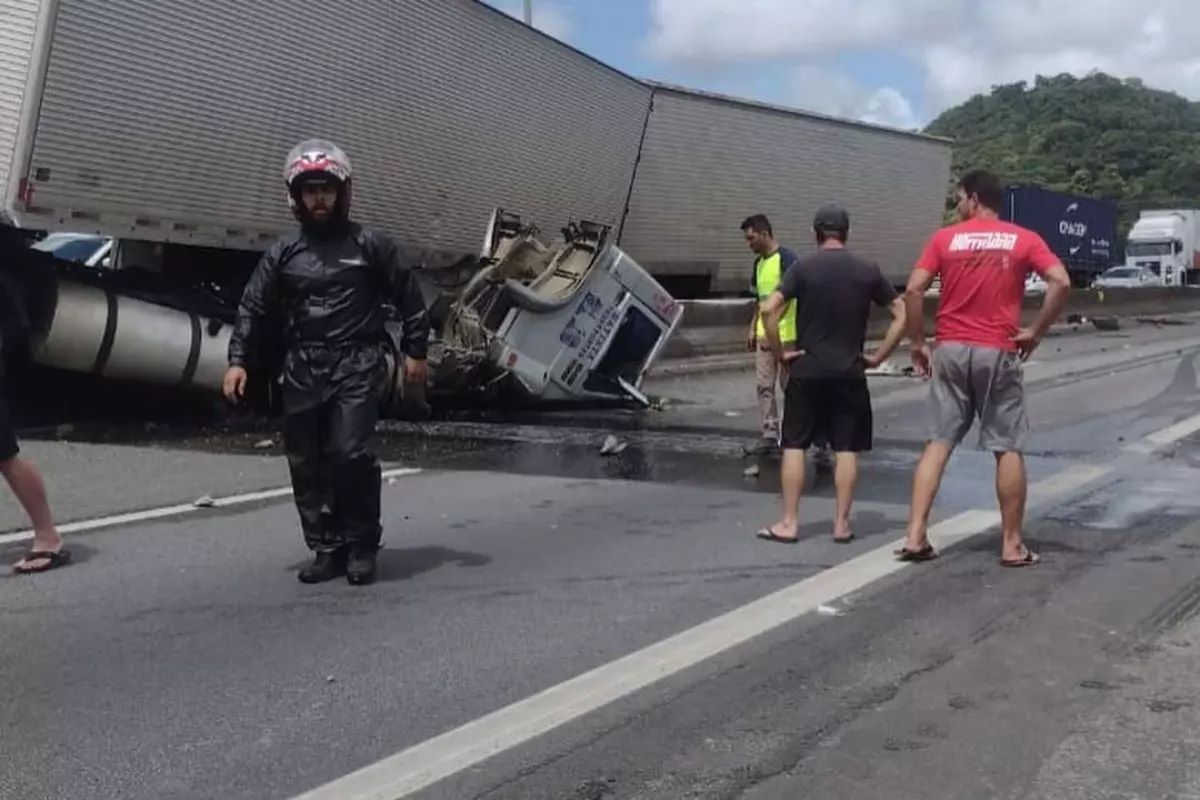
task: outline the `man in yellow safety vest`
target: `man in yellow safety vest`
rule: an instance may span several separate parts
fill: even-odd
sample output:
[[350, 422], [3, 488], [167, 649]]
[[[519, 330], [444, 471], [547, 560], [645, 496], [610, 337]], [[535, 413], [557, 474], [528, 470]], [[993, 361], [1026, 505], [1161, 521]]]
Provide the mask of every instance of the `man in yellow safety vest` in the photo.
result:
[[[761, 436], [757, 444], [749, 452], [760, 453], [777, 450], [779, 445], [779, 422], [777, 388], [786, 384], [786, 369], [775, 357], [768, 342], [759, 310], [759, 305], [777, 289], [784, 274], [797, 260], [797, 254], [776, 241], [769, 219], [761, 214], [755, 214], [744, 220], [740, 226], [747, 244], [756, 255], [750, 285], [756, 301], [747, 341], [748, 350], [756, 354], [756, 378]], [[796, 340], [796, 303], [790, 302], [780, 321], [780, 337], [785, 351], [794, 349]]]

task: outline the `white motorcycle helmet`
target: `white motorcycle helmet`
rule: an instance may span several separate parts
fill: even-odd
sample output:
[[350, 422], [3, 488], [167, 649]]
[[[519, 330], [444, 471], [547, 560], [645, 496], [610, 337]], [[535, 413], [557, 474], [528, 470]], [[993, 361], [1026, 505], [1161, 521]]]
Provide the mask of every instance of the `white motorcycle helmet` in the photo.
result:
[[334, 210], [334, 217], [345, 219], [348, 215], [351, 201], [352, 177], [352, 166], [349, 158], [343, 150], [332, 142], [322, 139], [309, 139], [297, 145], [289, 152], [285, 163], [284, 174], [289, 206], [295, 216], [303, 221], [305, 210], [300, 198], [301, 187], [310, 182], [333, 182], [338, 188], [338, 200]]

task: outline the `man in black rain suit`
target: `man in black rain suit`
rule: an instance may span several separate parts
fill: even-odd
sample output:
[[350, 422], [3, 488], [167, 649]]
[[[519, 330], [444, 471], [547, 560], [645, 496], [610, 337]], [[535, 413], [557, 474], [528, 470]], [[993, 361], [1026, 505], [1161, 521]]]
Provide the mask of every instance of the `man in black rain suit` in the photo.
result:
[[297, 574], [302, 583], [324, 582], [345, 574], [350, 584], [372, 583], [381, 536], [381, 470], [372, 446], [384, 377], [385, 302], [392, 303], [402, 316], [405, 381], [424, 385], [430, 326], [426, 308], [413, 274], [394, 241], [349, 220], [352, 166], [346, 154], [330, 141], [308, 139], [288, 154], [284, 175], [291, 207], [301, 230], [276, 242], [260, 261], [245, 288], [229, 347], [229, 367], [224, 380], [224, 395], [232, 402], [244, 396], [248, 367], [255, 368], [251, 355], [260, 355], [264, 321], [270, 319], [283, 337], [283, 434], [295, 499], [306, 544], [316, 558]]

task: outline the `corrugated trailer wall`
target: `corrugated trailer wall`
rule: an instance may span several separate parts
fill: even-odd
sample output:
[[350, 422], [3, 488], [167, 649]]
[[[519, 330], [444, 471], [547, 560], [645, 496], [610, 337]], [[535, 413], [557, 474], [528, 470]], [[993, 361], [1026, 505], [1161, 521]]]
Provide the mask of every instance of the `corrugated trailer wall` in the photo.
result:
[[39, 0], [0, 0], [0, 195], [7, 186], [23, 110], [23, 103], [32, 55], [40, 4]]
[[747, 288], [753, 258], [737, 226], [753, 212], [766, 213], [782, 243], [803, 252], [812, 246], [811, 219], [819, 206], [832, 200], [845, 205], [852, 219], [851, 247], [877, 262], [894, 281], [903, 283], [927, 236], [942, 224], [944, 199], [949, 176], [951, 148], [946, 141], [657, 85], [621, 245], [658, 274], [712, 273], [712, 290], [732, 292]]
[[[363, 222], [438, 248], [478, 248], [490, 208], [498, 204], [555, 229], [570, 217], [620, 223], [651, 89], [473, 0], [60, 0], [30, 172], [37, 178], [33, 202], [56, 227], [154, 239], [237, 246], [263, 243], [253, 235], [290, 225], [281, 180], [282, 158], [297, 140], [318, 134], [342, 143], [356, 164], [356, 216]], [[171, 231], [178, 219], [199, 227]]]

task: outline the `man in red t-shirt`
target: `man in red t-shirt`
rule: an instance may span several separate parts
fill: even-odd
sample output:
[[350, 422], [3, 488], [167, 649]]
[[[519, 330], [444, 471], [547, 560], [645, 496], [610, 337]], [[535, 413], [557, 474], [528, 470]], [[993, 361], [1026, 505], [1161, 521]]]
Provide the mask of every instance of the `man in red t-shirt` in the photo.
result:
[[[1037, 233], [999, 219], [1004, 190], [997, 177], [981, 169], [963, 176], [957, 188], [957, 209], [963, 221], [935, 232], [913, 269], [906, 292], [908, 328], [914, 366], [923, 377], [932, 377], [929, 406], [932, 425], [929, 441], [915, 472], [906, 543], [896, 554], [903, 560], [923, 561], [937, 556], [927, 537], [928, 518], [949, 457], [978, 417], [980, 421], [980, 446], [996, 454], [997, 486], [1003, 529], [1001, 563], [1006, 566], [1027, 566], [1039, 560], [1021, 541], [1027, 484], [1022, 448], [1029, 428], [1024, 402], [1022, 363], [1033, 352], [1064, 307], [1070, 287], [1069, 275]], [[1032, 269], [1048, 283], [1042, 308], [1031, 327], [1019, 326], [1025, 280]], [[941, 298], [936, 320], [936, 346], [932, 355], [924, 339], [923, 295], [937, 275], [941, 278]]]

